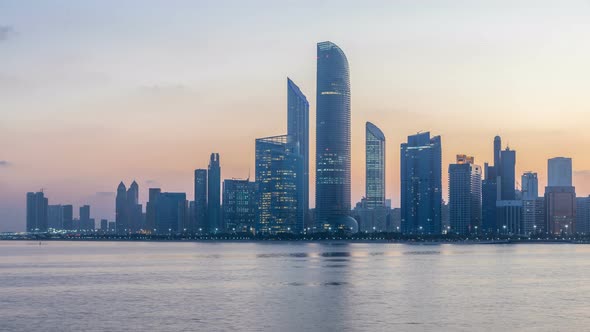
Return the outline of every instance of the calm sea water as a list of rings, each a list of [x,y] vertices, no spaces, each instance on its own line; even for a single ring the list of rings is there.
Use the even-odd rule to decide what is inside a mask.
[[[432,245],[316,243],[310,244],[253,243],[73,242],[0,242],[0,331],[228,331],[232,330],[301,331],[323,330],[330,331],[416,331],[473,330],[502,331],[526,330],[543,331],[584,330],[590,329],[590,245]]]

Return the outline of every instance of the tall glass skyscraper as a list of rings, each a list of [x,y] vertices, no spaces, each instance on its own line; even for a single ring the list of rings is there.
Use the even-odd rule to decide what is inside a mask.
[[[441,147],[441,136],[430,137],[430,132],[426,132],[408,136],[408,143],[401,143],[401,224],[402,232],[408,234],[437,234],[441,233],[442,176]]]
[[[304,224],[307,224],[308,213],[309,209],[309,104],[306,97],[292,80],[287,78],[287,119],[287,134],[295,145],[295,153],[299,154],[297,172],[298,212],[298,219],[303,220]]]
[[[320,231],[335,228],[348,221],[351,208],[351,130],[350,85],[348,61],[344,53],[338,46],[331,42],[322,42],[317,44],[317,80],[316,105],[316,230]]]
[[[48,199],[45,197],[43,192],[30,192],[26,194],[26,227],[28,232],[43,232],[47,231],[48,227]]]
[[[208,170],[208,188],[207,193],[208,197],[207,202],[208,206],[207,210],[208,220],[207,230],[211,233],[219,232],[223,231],[222,227],[221,210],[221,172],[219,154],[217,153],[212,153],[210,159]]]
[[[370,122],[366,122],[366,200],[367,208],[372,209],[381,207],[385,207],[385,172],[386,168],[385,163],[386,159],[385,146],[385,137],[382,131],[376,126]]]
[[[296,148],[289,135],[276,136],[256,139],[256,181],[258,188],[258,211],[256,231],[262,233],[286,233],[290,232],[299,233],[303,231],[303,220],[298,212],[297,170],[299,154],[295,153]]]
[[[517,151],[511,150],[507,147],[506,149],[501,151],[500,158],[500,188],[501,200],[516,200],[515,183],[516,179],[515,178],[516,152]]]
[[[481,167],[474,164],[474,158],[463,155],[457,155],[457,159],[455,164],[450,164],[448,169],[449,175],[449,208],[451,233],[463,234],[476,233],[481,226],[482,202],[482,176]]]
[[[203,230],[207,231],[207,173],[207,169],[196,169],[194,172],[194,212],[193,231],[197,231],[201,232]]]

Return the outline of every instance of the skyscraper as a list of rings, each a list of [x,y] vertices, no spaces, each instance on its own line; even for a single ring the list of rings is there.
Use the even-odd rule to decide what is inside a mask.
[[[130,227],[128,223],[127,195],[127,190],[125,184],[121,181],[117,189],[115,209],[116,209],[116,228],[118,234],[125,234],[130,232]]]
[[[537,173],[531,172],[526,172],[521,176],[522,199],[525,200],[536,200],[538,197],[538,180]]]
[[[139,191],[139,187],[136,181],[133,181],[128,190],[127,195],[127,203],[126,201],[128,212],[128,223],[129,227],[132,232],[136,232],[143,228],[142,221],[142,206],[138,202]]]
[[[350,85],[348,61],[344,53],[338,46],[331,42],[322,42],[317,44],[317,78],[316,101],[316,182],[316,230],[320,231],[338,228],[341,225],[351,222],[349,217],[351,204],[351,173],[350,169],[351,159],[351,141],[350,120],[351,116],[350,99]]]
[[[493,146],[494,152],[494,167],[498,168],[499,169],[500,168],[501,160],[501,149],[502,141],[500,136],[495,136],[494,141],[494,148]],[[496,175],[496,176],[500,176],[499,171]]]
[[[430,132],[408,136],[408,143],[401,143],[401,225],[403,233],[414,233],[441,234],[441,215],[442,191],[441,174],[442,170],[441,157],[441,136],[430,137]]]
[[[296,152],[296,148],[289,135],[276,136],[256,139],[255,147],[256,153],[256,165],[255,172],[259,195],[258,200],[257,232],[273,234],[291,232],[299,233],[303,231],[304,222],[302,214],[298,213],[299,206],[298,201],[297,181],[298,159],[300,155]]]
[[[29,192],[26,196],[26,206],[27,210],[26,217],[26,228],[28,232],[46,232],[48,229],[48,199],[45,197],[43,192]]]
[[[367,208],[380,208],[385,207],[385,183],[386,160],[385,137],[382,131],[376,126],[370,122],[366,122],[366,192]]]
[[[563,157],[556,157],[548,160],[548,187],[571,187],[573,182],[572,179],[572,159]]]
[[[90,231],[88,230],[93,230],[95,229],[94,220],[90,218],[90,206],[88,205],[84,205],[79,208],[79,230]]]
[[[194,207],[195,211],[194,212],[194,227],[193,231],[198,231],[205,230],[205,232],[208,232],[207,214],[207,169],[196,169],[194,173],[194,202],[195,200]]]
[[[63,209],[62,205],[48,205],[48,228],[59,230],[63,229]]]
[[[548,233],[557,235],[560,234],[570,234],[575,232],[576,210],[576,198],[575,187],[572,186],[572,162],[571,158],[557,157],[548,160],[548,185],[545,190],[546,214],[546,229]]]
[[[148,201],[146,204],[146,230],[150,233],[157,233],[156,222],[158,215],[158,199],[161,192],[161,188],[149,188],[149,196]]]
[[[208,169],[208,186],[207,195],[208,197],[207,202],[208,206],[207,210],[208,220],[208,233],[222,232],[223,231],[221,219],[221,177],[220,159],[218,153],[211,153]]]
[[[72,230],[74,229],[73,220],[73,206],[71,205],[63,205],[62,208],[63,225],[63,229],[68,230]]]
[[[182,232],[187,224],[188,210],[188,204],[185,193],[160,192],[159,190],[152,192],[156,195],[154,205],[155,205],[156,217],[155,224],[156,234],[174,234]]]
[[[287,134],[295,145],[296,153],[300,155],[298,159],[297,176],[298,208],[298,213],[303,215],[298,217],[303,219],[306,225],[309,213],[309,104],[306,97],[292,80],[287,78],[287,117],[288,121],[287,126]]]
[[[456,164],[449,164],[449,214],[451,232],[459,234],[466,234],[478,232],[478,228],[481,227],[481,177],[482,175],[480,166],[474,164],[474,158],[463,155],[457,155],[457,159]]]
[[[508,147],[500,152],[500,170],[499,168],[500,176],[500,200],[516,200],[515,174],[516,156],[516,151],[512,150]]]
[[[481,231],[485,233],[491,233],[496,231],[496,224],[497,220],[496,213],[496,203],[498,199],[498,186],[497,181],[498,179],[496,169],[500,169],[494,166],[490,166],[485,162],[484,171],[484,179],[482,182],[482,222]]]
[[[257,211],[257,196],[256,183],[248,180],[250,179],[225,179],[223,184],[222,206],[223,210],[224,228],[229,232],[254,232],[255,228]]]

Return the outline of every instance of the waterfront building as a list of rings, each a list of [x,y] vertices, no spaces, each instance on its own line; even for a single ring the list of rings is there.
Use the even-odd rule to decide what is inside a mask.
[[[48,199],[45,197],[43,192],[30,192],[26,194],[26,228],[27,232],[46,232],[48,229]]]
[[[223,232],[221,210],[221,175],[220,158],[218,153],[211,153],[208,169],[207,198],[207,215],[208,221],[206,229],[208,233],[212,233]]]

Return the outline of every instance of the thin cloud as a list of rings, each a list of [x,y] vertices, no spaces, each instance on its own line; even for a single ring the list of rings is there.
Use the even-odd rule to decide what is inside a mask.
[[[0,160],[0,167],[7,167],[11,165],[11,163],[5,160]]]
[[[7,40],[12,37],[16,33],[13,27],[8,25],[0,25],[0,42]]]

